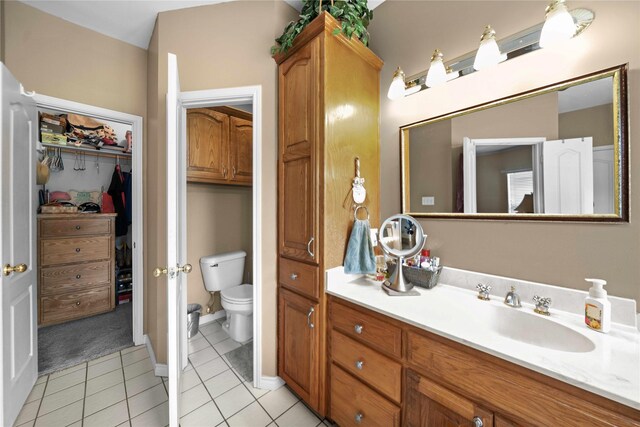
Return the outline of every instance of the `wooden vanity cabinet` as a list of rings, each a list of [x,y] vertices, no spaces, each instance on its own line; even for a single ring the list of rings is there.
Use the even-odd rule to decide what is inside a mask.
[[[187,182],[241,185],[252,185],[252,175],[253,135],[251,114],[229,107],[214,107],[210,108],[196,108],[187,110]]]
[[[327,337],[326,320],[325,270],[343,264],[349,233],[353,223],[353,207],[344,201],[350,197],[351,185],[355,172],[355,158],[360,157],[361,174],[366,180],[368,195],[367,206],[373,227],[379,223],[379,77],[382,61],[357,39],[332,34],[341,25],[327,13],[323,13],[306,27],[297,37],[293,47],[274,58],[278,65],[279,103],[278,206],[278,282],[279,286],[278,373],[300,397],[321,416],[325,415],[328,395],[326,348]]]

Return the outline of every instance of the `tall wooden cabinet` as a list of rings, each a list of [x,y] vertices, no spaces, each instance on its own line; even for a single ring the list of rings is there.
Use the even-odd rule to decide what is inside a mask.
[[[374,227],[379,221],[379,73],[383,62],[358,40],[331,34],[340,24],[325,12],[305,28],[289,51],[274,58],[279,66],[279,151],[278,174],[278,245],[279,255],[278,372],[291,388],[311,407],[321,415],[325,414],[328,394],[326,348],[326,300],[324,292],[324,271],[343,264],[347,242],[353,222],[353,206],[344,200],[349,200],[352,180],[355,173],[355,158],[359,157],[368,197],[366,204]]]

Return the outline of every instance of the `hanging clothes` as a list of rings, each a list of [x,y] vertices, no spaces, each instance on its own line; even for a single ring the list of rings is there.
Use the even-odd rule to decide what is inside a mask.
[[[116,236],[122,236],[127,234],[128,230],[128,224],[126,216],[125,200],[124,195],[124,176],[121,171],[120,165],[116,165],[108,191],[108,193],[112,198],[114,206],[117,216],[115,221],[116,229]]]
[[[132,222],[132,172],[127,172],[129,173],[124,173],[124,196],[127,225],[130,225]]]

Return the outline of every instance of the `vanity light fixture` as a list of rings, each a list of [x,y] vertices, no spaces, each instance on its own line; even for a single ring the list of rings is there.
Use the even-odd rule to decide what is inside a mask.
[[[432,57],[429,69],[410,76],[406,78],[399,66],[394,75],[388,94],[389,99],[396,100],[408,96],[457,78],[462,77],[495,64],[506,61],[539,49],[564,37],[569,38],[576,37],[589,27],[595,18],[594,12],[584,8],[579,8],[568,11],[563,0],[554,0],[547,8],[545,21],[500,40],[495,40],[495,33],[491,28],[486,28],[477,51],[470,52],[445,63],[441,52],[437,48]],[[569,27],[567,13],[573,24],[573,30]],[[543,39],[543,32],[545,38],[550,30],[548,39]],[[401,86],[404,81],[404,87]]]
[[[504,61],[507,59],[507,55],[501,53],[495,38],[496,31],[489,25],[487,25],[481,37],[480,44],[475,57],[473,68],[477,71],[495,66],[499,63]]]
[[[571,39],[576,34],[576,25],[573,18],[567,9],[565,4],[565,0],[553,0],[547,7],[545,21],[541,32],[539,44],[541,48],[547,47],[559,42]]]

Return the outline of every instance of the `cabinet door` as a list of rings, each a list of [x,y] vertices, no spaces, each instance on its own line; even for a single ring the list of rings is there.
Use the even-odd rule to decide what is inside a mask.
[[[187,180],[194,182],[225,182],[229,176],[228,165],[229,116],[219,112],[204,108],[202,109],[190,109],[187,113],[187,131],[188,151]]]
[[[405,398],[406,402],[405,421],[404,425],[410,427],[493,427],[493,414],[469,400],[408,369],[406,376],[406,393]]]
[[[322,380],[319,376],[320,361],[319,346],[320,331],[322,327],[318,311],[318,304],[306,298],[280,288],[279,301],[278,344],[279,374],[291,389],[295,392],[313,409],[319,410],[320,384]]]
[[[318,206],[319,188],[318,171],[319,121],[318,114],[320,70],[319,39],[315,39],[295,53],[280,65],[279,70],[279,223],[279,250],[281,255],[294,259],[318,264]]]
[[[230,172],[230,181],[238,183],[243,183],[252,184],[252,168],[253,164],[252,160],[253,152],[253,132],[252,121],[236,117],[230,116],[229,121],[229,144],[231,171]]]

